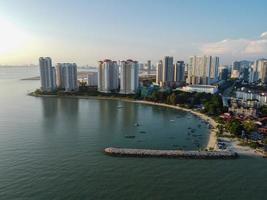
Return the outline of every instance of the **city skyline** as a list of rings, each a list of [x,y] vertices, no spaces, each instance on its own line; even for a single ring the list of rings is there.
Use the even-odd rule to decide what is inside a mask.
[[[24,2],[13,0],[0,3],[0,24],[2,28],[0,35],[0,64],[14,65],[35,64],[39,55],[48,55],[54,58],[54,63],[67,62],[75,62],[79,65],[86,65],[97,66],[97,61],[106,58],[115,60],[132,58],[141,62],[149,60],[154,63],[166,56],[172,56],[176,60],[183,60],[187,63],[192,55],[203,55],[220,56],[222,64],[230,64],[235,60],[253,60],[266,57],[267,47],[267,23],[264,19],[266,2],[262,0],[253,1],[228,1],[218,2],[207,0],[197,2],[180,0],[167,2],[163,1],[154,2],[149,0],[145,1],[123,1],[116,0],[112,1],[64,1],[64,7],[62,1],[30,1]],[[162,12],[163,8],[167,12]]]

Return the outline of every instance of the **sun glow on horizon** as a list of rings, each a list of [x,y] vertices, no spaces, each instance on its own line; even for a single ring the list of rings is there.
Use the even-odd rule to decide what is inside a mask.
[[[14,53],[26,46],[28,41],[30,40],[30,36],[25,31],[21,30],[13,24],[6,20],[2,18],[0,18],[0,28],[1,26],[0,35],[0,56],[10,53]]]

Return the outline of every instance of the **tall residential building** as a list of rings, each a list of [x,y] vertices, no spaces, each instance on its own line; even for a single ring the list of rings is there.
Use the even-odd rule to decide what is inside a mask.
[[[166,56],[164,59],[163,64],[163,75],[162,80],[163,84],[170,83],[168,82],[173,82],[174,80],[174,72],[173,57]]]
[[[254,62],[250,71],[249,80],[249,82],[255,82],[261,80],[261,82],[266,83],[267,81],[266,69],[266,65],[267,59],[259,59]]]
[[[261,60],[257,60],[256,63],[259,73],[259,79],[260,79],[262,83],[267,83],[267,59],[259,59]]]
[[[162,85],[163,77],[163,63],[161,59],[157,64],[156,77],[156,83],[160,85]]]
[[[184,81],[185,71],[185,66],[184,61],[177,61],[174,67],[174,81],[177,82],[182,82]]]
[[[41,90],[43,91],[50,92],[56,89],[56,74],[55,69],[56,68],[52,67],[52,61],[50,57],[40,57],[39,60],[40,73],[41,85]]]
[[[70,91],[74,91],[78,89],[77,70],[77,65],[74,63],[59,63],[56,65],[57,77],[57,87],[63,89],[65,89],[66,92]]]
[[[65,87],[64,84],[63,76],[62,72],[63,72],[62,68],[62,64],[58,63],[57,62],[56,69],[56,82],[57,88],[62,89]]]
[[[151,72],[152,67],[151,62],[151,60],[148,60],[147,63],[147,74],[150,74]]]
[[[232,73],[240,74],[238,78],[243,79],[245,81],[249,81],[249,71],[251,67],[252,63],[251,61],[243,60],[241,61],[234,61],[232,67]]]
[[[188,72],[187,83],[190,84],[195,84],[208,85],[218,81],[219,71],[218,73],[219,65],[219,59],[218,57],[206,56],[192,56],[189,61]]]
[[[266,60],[262,66],[261,73],[261,77],[260,75],[262,83],[265,83],[266,85],[267,81],[267,62]]]
[[[220,74],[220,78],[218,79],[223,80],[227,80],[228,79],[229,69],[227,67],[223,67],[225,68],[222,68]]]
[[[87,85],[90,86],[97,86],[98,84],[98,79],[97,81],[98,77],[98,73],[96,72],[90,72],[89,74],[88,72],[87,79]]]
[[[237,61],[234,61],[232,66],[232,70],[235,70],[240,71],[241,69],[241,62]]]
[[[106,93],[117,91],[119,87],[119,69],[118,65],[116,61],[112,61],[108,59],[107,59],[103,61],[99,61],[98,80],[98,91]]]
[[[127,94],[134,94],[138,88],[139,84],[139,75],[138,77],[139,70],[139,66],[137,61],[134,61],[129,59],[126,61],[122,61],[121,64],[120,83],[120,93]]]

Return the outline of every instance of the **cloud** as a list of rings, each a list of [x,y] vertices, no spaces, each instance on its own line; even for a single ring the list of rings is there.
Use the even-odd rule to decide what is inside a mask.
[[[263,39],[267,39],[267,32],[263,32],[265,33],[262,33],[260,37]]]
[[[254,40],[246,39],[226,39],[218,42],[210,43],[205,44],[200,47],[200,50],[203,54],[214,55],[222,56],[223,58],[232,59],[250,59],[260,57],[267,56],[267,32],[265,32],[261,34],[259,38]]]

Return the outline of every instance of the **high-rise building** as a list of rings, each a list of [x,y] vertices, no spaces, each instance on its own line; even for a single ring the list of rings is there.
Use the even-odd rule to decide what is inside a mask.
[[[218,57],[206,56],[192,56],[189,61],[188,72],[187,83],[190,84],[196,84],[209,85],[217,81],[218,81],[219,71],[218,73],[219,65],[219,59]]]
[[[151,64],[151,60],[148,60],[147,63],[147,74],[150,74],[151,72],[152,67]]]
[[[266,67],[267,59],[260,59],[256,60],[253,64],[251,70],[250,68],[249,81],[249,82],[253,82],[260,81],[264,83],[266,83],[267,82]]]
[[[139,63],[139,69],[140,71],[144,70],[144,64],[143,63]]]
[[[40,57],[39,60],[40,74],[41,86],[41,90],[43,91],[50,92],[56,90],[56,74],[55,69],[56,68],[52,67],[52,61],[50,57]]]
[[[185,66],[184,61],[177,61],[174,67],[174,81],[177,82],[182,82],[184,81],[185,71]]]
[[[236,70],[240,72],[241,68],[241,62],[237,61],[234,61],[232,66],[232,70]]]
[[[160,85],[162,84],[163,78],[163,63],[161,59],[157,64],[156,75],[156,83]]]
[[[163,75],[162,80],[163,84],[168,84],[169,82],[173,82],[174,80],[174,72],[173,57],[166,56],[164,59],[163,64]]]
[[[267,83],[267,59],[260,59],[256,61],[256,65],[258,70],[259,75],[259,79],[260,79],[262,83]]]
[[[245,81],[249,81],[249,73],[252,63],[251,61],[243,60],[241,61],[234,61],[232,67],[232,73],[238,74],[239,72],[239,77],[236,78],[239,78]]]
[[[240,71],[238,70],[232,70],[231,74],[231,78],[235,78],[236,79],[240,78]]]
[[[260,78],[261,78],[262,83],[265,83],[266,85],[267,81],[267,59],[263,64],[262,66]]]
[[[56,65],[57,77],[57,87],[63,89],[65,89],[66,92],[70,91],[74,91],[78,89],[77,70],[77,65],[74,63],[59,63]]]
[[[225,67],[221,69],[220,76],[220,80],[227,80],[228,78],[229,71],[227,67]]]
[[[129,59],[126,61],[121,61],[121,65],[120,80],[120,93],[127,94],[134,94],[138,88],[139,84],[139,75],[138,77],[139,70],[139,66],[137,61],[134,61]]]
[[[118,62],[107,59],[103,61],[99,61],[98,80],[98,91],[106,93],[117,91],[119,87],[119,68],[117,63]]]
[[[63,76],[62,72],[63,72],[62,68],[62,64],[58,63],[57,62],[56,69],[56,82],[57,88],[62,89],[65,87],[64,84]]]
[[[90,86],[97,86],[98,84],[98,79],[97,81],[98,77],[98,73],[96,72],[90,72],[89,74],[88,72],[87,79],[87,85]]]

